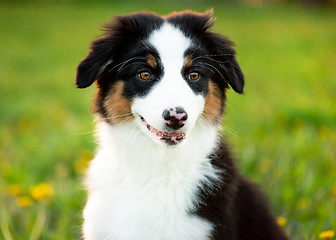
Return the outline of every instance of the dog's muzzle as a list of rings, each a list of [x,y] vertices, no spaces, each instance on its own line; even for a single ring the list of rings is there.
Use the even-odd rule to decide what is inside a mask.
[[[142,122],[146,127],[153,135],[155,137],[159,140],[164,142],[169,145],[176,145],[181,142],[186,138],[186,133],[181,131],[180,129],[186,124],[188,117],[188,115],[184,108],[180,107],[176,107],[172,108],[169,108],[163,111],[162,116],[162,120],[166,128],[166,131],[159,130],[152,126],[146,121],[144,117],[140,116]]]

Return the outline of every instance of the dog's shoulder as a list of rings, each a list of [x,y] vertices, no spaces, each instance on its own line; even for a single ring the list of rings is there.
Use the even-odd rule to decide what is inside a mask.
[[[288,239],[273,217],[268,205],[268,201],[259,187],[254,183],[247,179],[239,173],[235,166],[235,160],[231,153],[230,146],[224,141],[222,141],[219,148],[212,155],[212,163],[214,167],[221,170],[221,180],[212,191],[201,191],[202,204],[198,210],[197,214],[215,224],[213,235],[213,239],[223,239],[224,235],[226,239],[240,239],[261,240],[265,239],[282,240]]]

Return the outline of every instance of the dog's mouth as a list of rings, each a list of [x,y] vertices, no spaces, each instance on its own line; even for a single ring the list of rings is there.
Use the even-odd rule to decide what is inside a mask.
[[[164,142],[169,145],[176,145],[183,141],[185,138],[186,140],[186,133],[172,132],[163,132],[153,127],[149,124],[147,122],[141,115],[140,118],[142,122],[151,133],[159,140]]]

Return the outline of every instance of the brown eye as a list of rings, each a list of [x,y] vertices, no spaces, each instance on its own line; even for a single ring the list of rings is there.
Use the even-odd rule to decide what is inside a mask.
[[[149,80],[151,76],[151,74],[149,72],[145,71],[138,73],[138,76],[143,80]]]
[[[191,72],[189,75],[189,79],[194,81],[199,79],[199,73],[195,72]]]

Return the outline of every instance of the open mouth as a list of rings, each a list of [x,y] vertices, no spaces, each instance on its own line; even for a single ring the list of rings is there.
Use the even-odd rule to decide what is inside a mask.
[[[157,139],[165,142],[166,144],[171,145],[176,145],[182,141],[186,138],[186,133],[170,132],[164,132],[160,131],[153,127],[149,124],[146,121],[141,115],[140,117],[142,122],[146,127]]]

